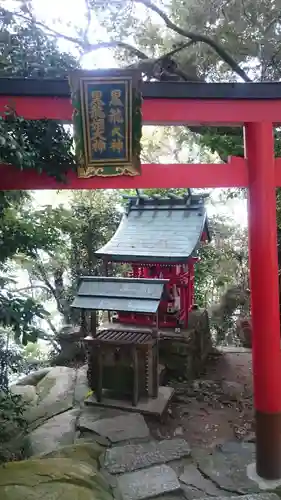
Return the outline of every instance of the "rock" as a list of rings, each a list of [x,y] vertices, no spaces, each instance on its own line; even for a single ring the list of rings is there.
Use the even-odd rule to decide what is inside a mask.
[[[244,442],[253,443],[257,442],[256,441],[256,434],[255,432],[251,432],[247,434],[244,438]]]
[[[104,451],[110,444],[109,440],[94,433],[89,431],[85,431],[79,432],[79,431],[76,433],[76,437],[75,442],[78,443],[82,443],[97,444],[103,448]]]
[[[103,449],[96,443],[89,444],[89,443],[77,443],[59,448],[51,452],[43,455],[42,458],[69,458],[78,462],[84,462],[93,467],[98,469],[98,462],[99,456],[103,453]]]
[[[279,496],[277,494],[273,493],[259,493],[257,494],[252,494],[236,496],[228,496],[222,495],[217,497],[216,500],[279,500]],[[209,497],[201,497],[201,500],[209,500]]]
[[[198,499],[202,500],[202,495],[204,495],[204,492],[201,491],[196,488],[191,486],[187,486],[184,484],[181,485],[184,492],[184,496],[185,500],[193,500]],[[210,500],[210,497],[206,497],[209,499],[207,500]]]
[[[186,500],[185,496],[183,495],[184,494],[180,495],[177,493],[173,494],[163,495],[157,497],[157,500]]]
[[[247,466],[255,461],[255,449],[253,444],[249,443],[243,443],[231,442],[223,444],[220,450],[216,450],[209,454],[205,451],[196,456],[199,470],[212,481],[220,487],[224,489],[238,494],[255,493],[259,491],[258,485],[247,477]]]
[[[182,426],[178,426],[175,430],[174,432],[174,436],[182,436],[184,434],[184,430]]]
[[[210,480],[206,479],[198,469],[192,464],[188,464],[190,465],[185,466],[183,474],[179,477],[180,481],[189,486],[198,490],[200,490],[201,494],[206,493],[206,495],[214,496],[218,496],[221,494],[221,490],[215,486],[215,484]]]
[[[51,369],[52,371],[52,367],[47,367],[35,371],[22,378],[17,381],[16,385],[30,385],[35,386],[48,374]]]
[[[252,443],[248,442],[228,441],[226,442],[221,443],[223,444],[218,445],[218,447],[222,453],[227,454],[239,454],[243,455],[250,456],[254,455],[255,451],[255,447]]]
[[[17,384],[10,387],[11,392],[16,395],[20,396],[22,399],[23,403],[28,404],[36,404],[38,397],[35,386],[31,385],[17,385]]]
[[[74,403],[77,404],[81,404],[85,399],[90,389],[88,383],[87,377],[87,373],[88,365],[84,365],[77,370],[77,374],[74,393]]]
[[[180,491],[180,484],[174,471],[168,465],[156,466],[135,472],[125,474],[118,477],[118,487],[121,493],[123,500],[142,500],[168,493]]]
[[[108,418],[99,420],[91,419],[79,419],[79,426],[92,431],[112,443],[116,443],[124,441],[128,441],[134,439],[145,439],[149,438],[149,430],[143,417],[138,414],[123,414],[125,415],[120,415],[113,418]]]
[[[52,404],[53,402],[66,397],[71,393],[71,397],[74,392],[76,373],[74,369],[66,367],[59,367],[59,366],[51,369],[48,373],[37,385],[37,391],[39,400],[39,404],[43,402]]]
[[[73,444],[76,432],[75,425],[78,414],[78,410],[70,410],[47,420],[45,423],[29,434],[29,438],[32,455],[36,455],[48,453],[58,449],[60,446]]]
[[[107,450],[104,460],[103,466],[112,474],[116,474],[135,471],[136,470],[171,461],[180,459],[190,455],[190,448],[188,443],[183,439],[172,439],[159,442],[150,442],[141,444],[118,446]]]
[[[31,423],[38,421],[42,423],[49,418],[72,408],[74,404],[74,395],[76,372],[74,369],[65,367],[53,367],[47,374],[37,385],[38,400],[37,405],[28,410],[25,416],[28,422]]]
[[[242,396],[244,392],[244,386],[241,384],[237,382],[231,381],[222,381],[222,388],[224,395],[225,395],[230,398],[229,399],[234,401],[239,400]]]
[[[101,419],[103,415],[103,409],[100,407],[96,407],[92,408],[84,408],[81,413],[78,420],[77,425],[78,429],[89,431],[93,431],[93,424],[97,421]]]
[[[45,500],[75,500],[79,499],[88,500],[113,500],[110,488],[104,479],[97,470],[83,462],[80,463],[67,458],[49,458],[40,460],[29,460],[18,462],[11,462],[0,468],[0,488],[2,500],[19,500],[24,499],[33,500],[37,500],[41,498]]]
[[[92,424],[98,420],[105,419],[105,418],[110,419],[121,416],[126,416],[129,414],[121,410],[104,407],[106,408],[95,406],[85,406],[82,410],[77,424],[79,428],[86,430],[92,430]]]

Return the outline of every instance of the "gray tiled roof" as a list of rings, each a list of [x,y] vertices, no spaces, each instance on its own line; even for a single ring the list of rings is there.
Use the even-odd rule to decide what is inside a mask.
[[[188,202],[188,198],[156,199],[144,198],[143,202],[137,202],[137,198],[130,199],[127,211],[124,215],[117,231],[108,243],[96,252],[97,256],[106,257],[111,261],[150,262],[186,262],[187,258],[193,254],[198,247],[204,229],[208,232],[206,210],[202,201],[198,197],[194,197]]]
[[[76,296],[71,306],[75,308],[93,310],[106,310],[151,313],[156,313],[163,293],[163,287],[169,280],[149,279],[115,278],[109,277],[92,277],[91,276],[81,278],[79,288]]]

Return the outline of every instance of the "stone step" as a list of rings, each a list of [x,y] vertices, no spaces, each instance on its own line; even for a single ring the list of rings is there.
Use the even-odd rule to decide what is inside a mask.
[[[155,465],[167,463],[168,462],[190,456],[190,445],[183,439],[175,438],[169,440],[149,442],[141,444],[136,444],[120,446],[117,446],[106,451],[103,463],[103,467],[107,469],[112,474],[126,473],[145,468]]]
[[[170,493],[181,492],[181,487],[176,474],[172,468],[166,465],[160,465],[129,473],[124,474],[118,477],[117,482],[119,492],[121,495],[123,500],[143,500]],[[270,500],[276,500],[274,499],[267,499]]]
[[[93,432],[107,441],[108,445],[131,440],[143,440],[148,439],[150,435],[148,427],[143,417],[138,414],[125,414],[110,418],[96,419],[96,415],[93,414],[93,418],[91,420],[91,416],[88,412],[87,417],[81,416],[79,423],[79,427]]]

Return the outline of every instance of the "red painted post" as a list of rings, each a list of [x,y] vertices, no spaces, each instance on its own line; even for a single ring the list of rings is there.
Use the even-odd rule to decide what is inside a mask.
[[[272,123],[264,123],[246,123],[245,128],[245,149],[248,162],[249,180],[249,248],[253,339],[253,370],[254,400],[256,415],[256,460],[257,474],[266,479],[281,479],[281,364],[279,294],[277,244],[275,183],[274,164],[274,143]]]

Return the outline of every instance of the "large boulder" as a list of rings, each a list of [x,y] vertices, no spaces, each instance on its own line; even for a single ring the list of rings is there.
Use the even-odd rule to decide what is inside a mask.
[[[26,385],[36,386],[49,372],[52,368],[50,367],[47,367],[34,371],[23,377],[18,380],[16,384],[17,385],[25,386]]]
[[[72,408],[74,404],[74,393],[76,382],[76,370],[66,367],[53,367],[39,382],[36,387],[36,391],[38,395],[37,405],[28,408],[25,416],[29,424],[35,424],[35,427],[52,417]]]
[[[113,500],[113,498],[110,487],[105,480],[95,468],[87,464],[83,461],[79,462],[75,460],[60,457],[60,458],[33,459],[19,462],[11,462],[4,466],[0,467],[0,482],[1,500],[20,500],[24,499],[33,500],[38,500],[38,498],[44,498],[44,500],[77,500],[78,498],[82,500]]]
[[[30,455],[38,455],[44,453],[48,453],[58,449],[60,446],[73,444],[76,433],[76,422],[79,412],[76,408],[62,413],[51,418],[30,433],[28,436],[30,447]]]
[[[84,365],[77,369],[76,380],[74,395],[74,401],[75,405],[79,405],[83,404],[90,390],[87,377],[88,365]]]
[[[42,455],[42,458],[69,458],[78,462],[84,462],[93,467],[97,469],[98,467],[98,460],[101,454],[104,453],[104,448],[97,443],[93,442],[89,443],[83,442],[79,442],[72,445],[65,446],[61,447],[56,450],[46,454]]]
[[[32,385],[18,385],[16,384],[10,387],[10,391],[15,395],[20,396],[23,403],[27,405],[32,404],[36,404],[38,397],[38,396],[36,392],[36,387]]]

